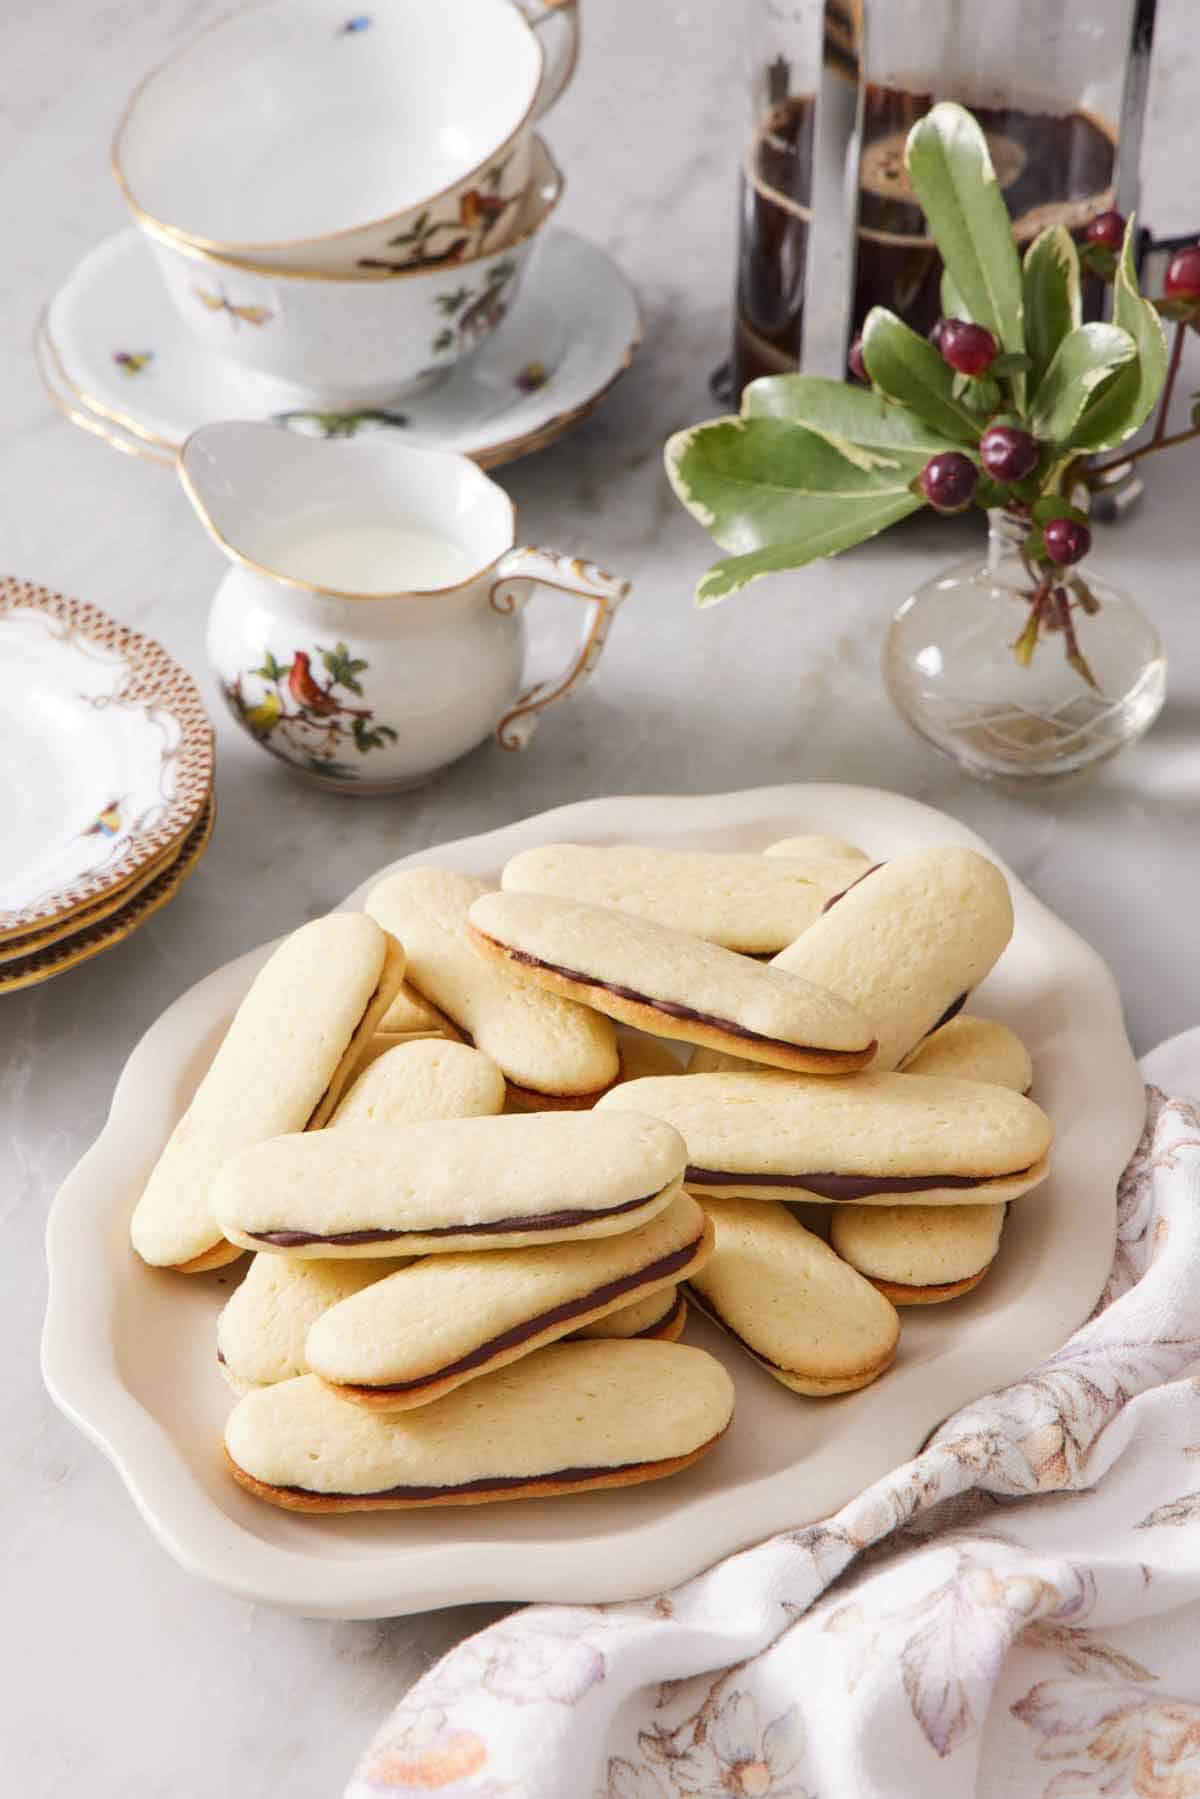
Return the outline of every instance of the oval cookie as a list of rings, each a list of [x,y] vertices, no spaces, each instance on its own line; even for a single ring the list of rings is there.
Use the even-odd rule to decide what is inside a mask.
[[[257,1496],[285,1508],[316,1512],[386,1509],[548,1496],[644,1482],[681,1471],[715,1445],[730,1424],[734,1386],[723,1366],[703,1351],[670,1342],[554,1343],[427,1406],[401,1413],[380,1413],[346,1403],[312,1374],[251,1393],[234,1408],[225,1430],[226,1457],[235,1480]]]
[[[517,981],[478,954],[467,930],[467,912],[474,901],[491,891],[486,883],[449,870],[424,867],[403,870],[379,883],[368,896],[367,911],[406,945],[408,983],[497,1063],[517,1091],[529,1090],[533,1102],[588,1105],[618,1076],[614,1030],[610,1021],[588,1008]]]
[[[502,872],[502,890],[546,895],[611,908],[743,953],[768,955],[788,945],[819,916],[826,900],[845,889],[861,871],[861,862],[811,855],[803,858],[769,859],[757,854],[663,850],[630,845],[602,846],[558,844],[536,847],[513,857]]]
[[[677,1287],[670,1287],[649,1297],[606,1314],[572,1335],[581,1338],[601,1339],[622,1338],[653,1338],[670,1341],[678,1340],[686,1324],[688,1306],[682,1293]]]
[[[782,1207],[764,1207],[755,1200],[734,1198],[704,1202],[715,1231],[715,1248],[705,1268],[688,1283],[695,1302],[778,1380],[798,1393],[820,1397],[857,1389],[875,1380],[893,1362],[901,1329],[896,1311],[876,1289]]]
[[[701,1269],[712,1248],[712,1232],[698,1204],[682,1193],[662,1213],[638,1229],[590,1242],[498,1251],[488,1255],[465,1253],[425,1257],[322,1314],[309,1331],[306,1350],[308,1367],[349,1400],[387,1411],[426,1405],[636,1298],[645,1298]]]
[[[1030,1053],[1015,1032],[1001,1022],[961,1013],[924,1040],[902,1063],[902,1072],[914,1074],[946,1076],[1006,1087],[1023,1094],[1028,1093],[1034,1075]]]
[[[614,1234],[636,1228],[665,1208],[678,1193],[685,1160],[684,1142],[673,1129],[652,1117],[593,1112],[543,1113],[396,1126],[364,1125],[278,1138],[243,1152],[225,1165],[213,1189],[216,1214],[227,1237],[245,1247],[313,1257],[404,1255],[511,1248]]]
[[[995,964],[1011,937],[1014,914],[1006,880],[995,864],[972,850],[957,845],[910,852],[872,869],[832,903],[821,918],[770,964],[833,991],[873,1020],[879,1041],[875,1070],[892,1071],[926,1037],[960,1010],[968,996]]]
[[[339,1127],[364,1124],[397,1125],[449,1119],[498,1115],[504,1108],[506,1084],[502,1073],[491,1059],[463,1044],[435,1039],[419,1039],[395,1046],[358,1074],[335,1110],[330,1123]]]
[[[777,1199],[955,1205],[974,1200],[1005,1201],[1036,1186],[1046,1176],[1052,1133],[1048,1117],[1031,1101],[1004,1088],[942,1078],[868,1072],[837,1081],[764,1072],[731,1072],[644,1080],[616,1086],[597,1107],[596,1116],[626,1108],[671,1122],[688,1144],[686,1184],[693,1193]]]
[[[211,1187],[220,1168],[237,1150],[283,1133],[318,1128],[330,1115],[404,974],[403,950],[374,920],[356,913],[337,913],[315,920],[284,939],[254,979],[195,1094],[160,1155],[133,1213],[130,1232],[135,1250],[146,1263],[196,1273],[236,1258],[242,1251],[224,1239],[212,1210]]]
[[[830,1244],[843,1259],[873,1283],[895,1305],[934,1304],[961,1296],[979,1284],[998,1251],[1006,1210],[1003,1205],[977,1204],[953,1206],[840,1206],[833,1211],[830,1228]]]
[[[484,896],[473,904],[468,918],[473,940],[484,954],[535,987],[578,1000],[654,1035],[729,1049],[754,1062],[818,1073],[843,1074],[864,1066],[874,1055],[873,1027],[863,1014],[815,985],[777,974],[745,957],[649,921],[606,908],[529,894],[500,892]]]

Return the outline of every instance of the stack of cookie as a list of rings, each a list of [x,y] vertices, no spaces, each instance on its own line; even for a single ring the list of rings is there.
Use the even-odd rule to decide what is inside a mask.
[[[689,1297],[782,1384],[811,1397],[862,1387],[889,1367],[901,1338],[898,1306],[950,1300],[979,1283],[997,1252],[1007,1203],[1045,1178],[1052,1131],[1031,1099],[1029,1055],[1007,1028],[961,1010],[1012,934],[1012,906],[1002,874],[985,858],[959,847],[913,852],[881,865],[842,842],[804,837],[755,855],[556,845],[524,853],[505,868],[500,889],[448,869],[410,868],[377,885],[363,914],[321,918],[286,940],[258,975],[133,1214],[133,1245],[148,1263],[198,1273],[252,1251],[248,1272],[219,1319],[218,1361],[241,1398],[226,1427],[226,1457],[242,1486],[279,1505],[315,1511],[476,1502],[646,1481],[690,1465],[720,1438],[732,1417],[732,1382],[716,1358],[680,1343]]]

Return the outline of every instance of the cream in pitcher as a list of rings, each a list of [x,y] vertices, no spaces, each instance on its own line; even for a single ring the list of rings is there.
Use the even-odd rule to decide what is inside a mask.
[[[524,748],[546,706],[577,688],[598,660],[611,619],[630,585],[591,565],[553,551],[515,546],[515,514],[503,491],[466,457],[373,438],[345,444],[305,438],[256,422],[206,425],[187,440],[180,455],[180,478],[199,516],[232,563],[212,602],[206,647],[223,695],[234,716],[255,741],[309,779],[343,792],[380,793],[417,785],[495,732],[506,749]],[[525,677],[523,608],[536,584],[580,598],[585,604],[577,653],[559,677],[530,684]]]

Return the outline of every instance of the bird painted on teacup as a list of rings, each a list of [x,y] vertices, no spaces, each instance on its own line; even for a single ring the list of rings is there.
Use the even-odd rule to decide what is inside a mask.
[[[242,702],[241,717],[254,736],[263,739],[269,736],[282,715],[282,702],[277,692],[270,690],[264,694],[263,699],[255,705],[247,707]]]
[[[227,313],[235,329],[242,321],[260,328],[274,316],[272,309],[264,306],[232,302],[222,289],[216,295],[196,284],[193,289],[194,294],[209,311]]]
[[[326,716],[343,710],[330,692],[320,686],[312,675],[310,655],[305,651],[297,649],[294,653],[287,677],[287,685],[292,696],[301,707],[320,716]]]
[[[513,203],[517,196],[506,198],[498,194],[484,192],[476,187],[466,191],[459,199],[459,222],[470,229],[483,225],[485,232],[498,222]]]

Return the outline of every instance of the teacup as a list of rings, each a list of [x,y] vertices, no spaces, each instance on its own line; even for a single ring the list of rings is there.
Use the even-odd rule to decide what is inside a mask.
[[[525,748],[545,707],[579,688],[598,660],[612,618],[630,584],[572,556],[516,544],[515,513],[506,493],[471,461],[453,453],[409,447],[383,437],[336,443],[300,437],[264,423],[206,425],[186,440],[179,459],[180,479],[200,518],[232,564],[215,593],[206,644],[220,689],[235,719],[263,748],[321,787],[352,794],[390,793],[420,784],[494,733],[505,749]],[[537,584],[586,602],[576,655],[557,678],[527,683],[522,610]]]
[[[570,79],[577,50],[576,0],[379,0],[372,11],[354,12],[355,0],[272,0],[219,21],[153,71],[135,91],[115,134],[111,167],[138,224],[156,235],[280,271],[353,274],[379,267],[400,268],[500,249],[516,234],[519,209],[533,176],[533,127]],[[553,54],[544,51],[537,25],[550,27]]]
[[[518,232],[505,248],[476,258],[370,277],[306,276],[260,270],[151,234],[149,241],[174,307],[200,344],[257,371],[289,383],[320,409],[351,411],[384,405],[433,381],[485,341],[509,312],[539,233],[553,213],[562,192],[562,179],[542,139],[535,139],[533,183],[521,207]]]

